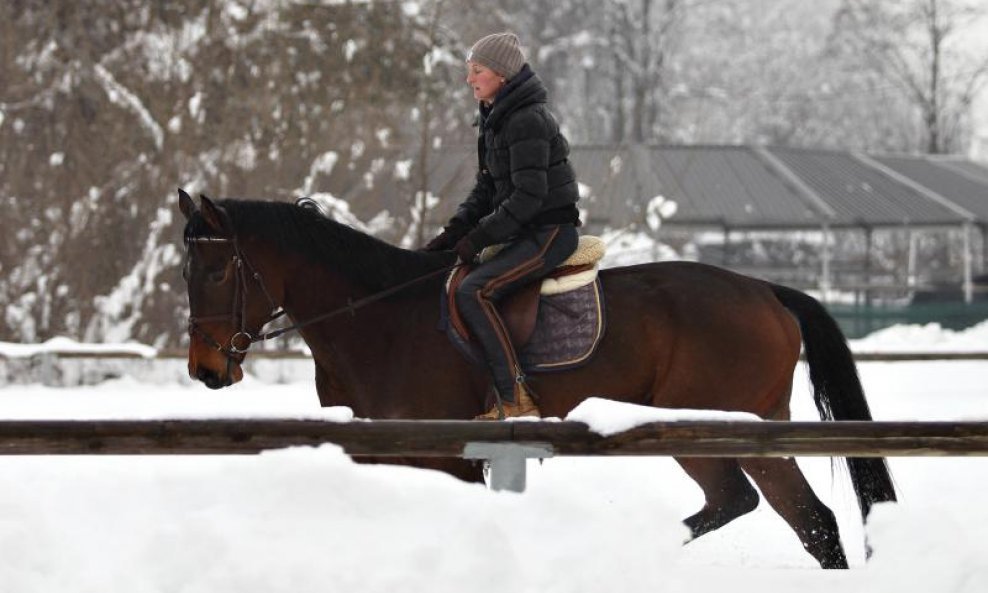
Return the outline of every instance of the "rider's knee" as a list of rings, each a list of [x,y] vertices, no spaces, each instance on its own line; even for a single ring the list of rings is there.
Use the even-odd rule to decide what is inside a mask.
[[[480,300],[483,296],[482,291],[482,287],[474,285],[465,281],[455,289],[454,297],[458,308],[471,307],[476,307],[480,304]]]

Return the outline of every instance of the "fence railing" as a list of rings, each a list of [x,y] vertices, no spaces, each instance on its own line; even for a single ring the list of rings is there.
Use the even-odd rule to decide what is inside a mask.
[[[920,350],[896,352],[855,352],[853,355],[856,361],[914,361],[937,360],[988,360],[988,349],[981,351],[926,351]],[[27,357],[9,358],[0,353],[0,360],[10,360],[27,359],[55,361],[59,359],[130,360],[149,360],[140,354],[126,350],[91,352],[72,350],[70,351],[47,351]],[[295,350],[251,350],[248,359],[283,360],[303,360],[312,359],[309,354]],[[165,349],[159,351],[153,359],[174,360],[185,360],[189,352],[184,349]]]
[[[446,420],[386,420],[343,422],[296,419],[167,419],[159,420],[26,420],[0,421],[0,454],[250,454],[270,449],[336,443],[352,456],[460,457],[467,443],[546,443],[555,455],[578,456],[660,455],[722,457],[988,455],[988,422],[798,421],[675,421],[647,423],[614,435],[601,435],[579,421],[524,421],[490,422]]]
[[[492,488],[524,490],[526,458],[562,456],[798,457],[803,456],[886,457],[895,456],[988,456],[988,422],[789,422],[685,421],[648,423],[614,435],[600,435],[581,422],[503,422],[396,420],[344,422],[282,419],[202,420],[0,421],[0,454],[13,455],[251,454],[270,449],[335,443],[354,457],[457,457],[490,461]]]

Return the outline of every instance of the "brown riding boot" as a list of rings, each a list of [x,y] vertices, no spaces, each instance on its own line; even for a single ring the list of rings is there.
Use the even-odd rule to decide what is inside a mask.
[[[474,420],[497,420],[516,417],[530,417],[541,418],[541,414],[537,405],[530,395],[527,389],[521,387],[516,395],[516,402],[512,403],[506,402],[501,402],[503,410],[503,417],[497,403],[487,413],[476,416]]]

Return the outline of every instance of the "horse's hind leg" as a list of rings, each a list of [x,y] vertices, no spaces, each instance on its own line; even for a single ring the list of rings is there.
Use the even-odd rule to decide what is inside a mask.
[[[689,528],[694,539],[704,534],[719,528],[733,520],[757,508],[759,498],[758,493],[742,472],[737,460],[722,458],[675,458],[686,472],[703,490],[705,497],[704,507],[698,512],[684,520],[684,524]]]
[[[796,533],[806,550],[825,568],[848,568],[848,563],[840,539],[836,518],[832,511],[817,498],[793,458],[747,458],[740,461],[742,467],[755,482],[768,502]]]

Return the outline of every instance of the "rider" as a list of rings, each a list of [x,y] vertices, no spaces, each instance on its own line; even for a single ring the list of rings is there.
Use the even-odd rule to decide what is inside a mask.
[[[467,57],[467,81],[479,103],[478,171],[474,188],[439,235],[423,248],[430,251],[454,249],[464,263],[472,263],[483,247],[503,243],[507,245],[488,261],[476,264],[454,294],[460,315],[485,354],[505,417],[542,415],[532,398],[505,326],[494,305],[506,295],[523,285],[543,277],[575,251],[578,241],[579,212],[576,206],[579,196],[574,170],[568,159],[569,146],[547,104],[547,89],[526,62],[515,34],[505,32],[488,35],[475,43]],[[499,419],[499,405],[477,419]]]

